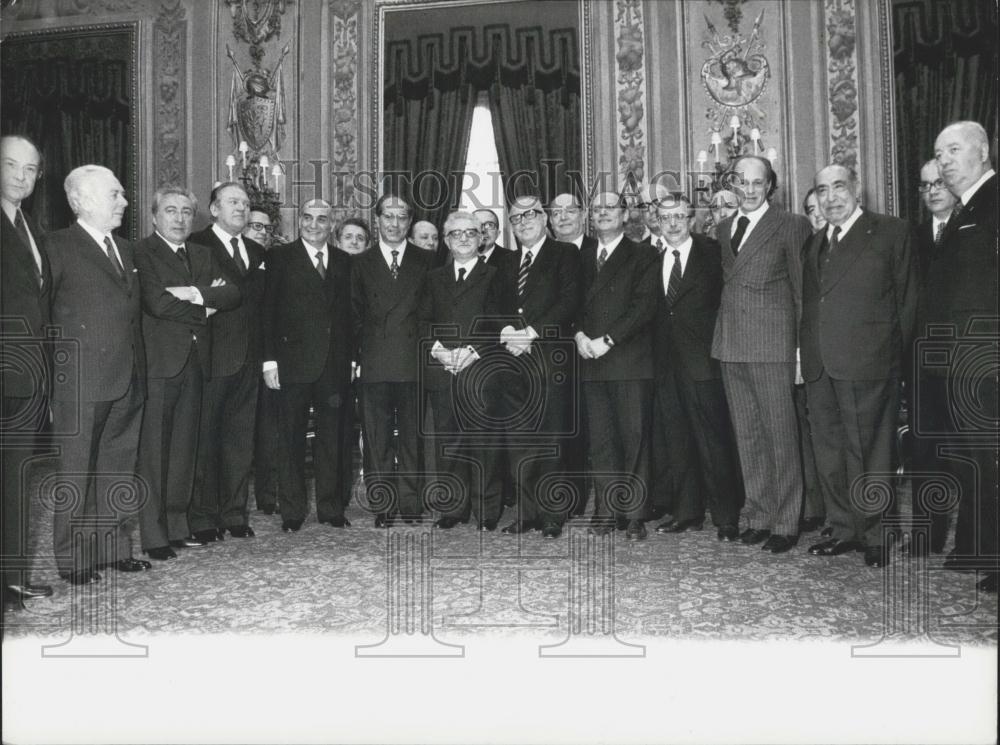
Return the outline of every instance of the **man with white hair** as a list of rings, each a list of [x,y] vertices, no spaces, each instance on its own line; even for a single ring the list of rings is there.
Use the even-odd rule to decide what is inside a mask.
[[[140,289],[130,242],[111,233],[120,226],[127,204],[123,186],[109,169],[96,165],[85,165],[71,171],[64,182],[67,199],[78,221],[72,226],[46,235],[44,243],[52,271],[52,323],[72,344],[73,358],[66,368],[76,377],[54,389],[51,404],[53,429],[59,445],[56,489],[72,495],[72,504],[55,511],[53,547],[60,577],[73,584],[90,584],[101,579],[97,569],[107,566],[126,572],[144,571],[152,565],[132,558],[129,536],[131,519],[142,505],[143,493],[134,476],[146,383],[145,353],[141,327]]]

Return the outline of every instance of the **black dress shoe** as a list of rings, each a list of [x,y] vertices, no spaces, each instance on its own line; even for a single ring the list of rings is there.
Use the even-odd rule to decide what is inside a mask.
[[[501,532],[505,534],[514,535],[524,533],[536,529],[532,522],[516,520],[503,528]]]
[[[108,565],[114,568],[118,571],[131,573],[145,571],[152,568],[152,564],[147,561],[128,557]]]
[[[435,528],[444,529],[451,529],[460,523],[459,519],[450,517],[442,517],[437,520],[433,524]]]
[[[733,542],[739,540],[739,530],[737,525],[723,525],[718,528],[717,537],[719,541],[728,542]]]
[[[820,537],[832,537],[833,533],[833,528],[829,526],[823,529],[820,533]]]
[[[498,521],[494,519],[490,519],[479,522],[477,527],[479,531],[491,532],[496,530]]]
[[[863,545],[855,541],[842,541],[834,539],[830,539],[813,545],[808,550],[809,554],[817,556],[837,556],[851,552],[859,552],[864,550]]]
[[[748,545],[753,545],[764,542],[771,534],[769,530],[748,528],[740,536],[741,543]]]
[[[818,517],[808,517],[802,518],[799,522],[799,527],[800,533],[817,531],[822,527],[825,522],[825,517],[820,516]]]
[[[867,566],[875,568],[881,568],[885,566],[889,563],[889,556],[883,545],[869,546],[864,548],[864,561]]]
[[[671,519],[658,525],[654,530],[658,533],[663,534],[701,531],[703,528],[703,521],[679,521]]]
[[[177,558],[177,554],[168,546],[163,546],[145,550],[144,553],[152,559],[160,561],[173,560]]]
[[[59,577],[73,585],[83,585],[92,584],[98,582],[102,579],[98,572],[91,570],[82,570],[74,572],[60,572]]]
[[[978,582],[976,586],[978,591],[993,594],[998,594],[998,572],[988,572],[985,577]]]
[[[561,535],[562,527],[558,523],[552,522],[547,522],[542,527],[542,537],[552,539],[557,538]]]
[[[219,540],[223,540],[225,531],[220,529],[212,528],[203,530],[195,531],[191,537],[206,544],[218,541]]]
[[[626,527],[626,538],[631,541],[642,540],[647,537],[647,533],[644,522],[641,520],[630,520]]]
[[[762,546],[762,550],[768,551],[773,554],[778,554],[787,552],[797,544],[798,536],[788,536],[776,534],[772,534],[765,542]]]
[[[169,545],[175,548],[193,548],[206,546],[208,541],[200,538],[195,535],[191,535],[182,539],[170,540]],[[216,533],[213,528],[213,533]],[[214,538],[210,540],[215,540]]]
[[[19,601],[43,597],[50,597],[53,593],[52,586],[42,585],[22,584],[24,585],[7,585],[4,589],[4,595],[8,598]]]
[[[231,536],[237,538],[255,537],[255,531],[248,525],[239,525],[237,526],[230,526],[228,529]]]
[[[269,516],[274,514],[276,510],[276,506],[272,504],[268,505],[258,506],[258,511],[264,514]]]
[[[327,524],[333,527],[339,528],[350,527],[351,523],[343,516],[334,517],[326,519],[322,519],[318,521],[321,524]]]
[[[303,520],[291,520],[284,520],[281,527],[283,532],[295,532],[299,531],[303,523]]]

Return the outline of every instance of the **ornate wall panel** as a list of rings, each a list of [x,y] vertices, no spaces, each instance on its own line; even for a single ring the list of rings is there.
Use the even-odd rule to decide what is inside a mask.
[[[187,149],[186,113],[187,107],[187,23],[184,8],[179,0],[164,0],[153,27],[154,133],[153,162],[153,182],[156,187],[169,183],[187,185],[186,153]]]
[[[360,80],[358,72],[359,52],[359,24],[360,0],[332,0],[330,6],[330,44],[333,67],[333,81],[330,93],[332,112],[332,167],[331,200],[338,218],[361,215],[362,211],[355,202],[354,174],[358,171],[358,146],[362,139],[360,128],[359,106]]]
[[[644,59],[645,55],[645,30],[642,0],[615,0],[615,80],[618,115],[617,128],[618,164],[620,175],[623,179],[634,179],[633,183],[642,184],[647,178],[647,161],[648,157],[644,119],[647,106]]]
[[[857,27],[855,0],[825,0],[825,9],[828,87],[830,146],[830,160],[856,169],[860,168],[858,148],[859,144],[859,126],[858,115],[859,99],[858,82]]]

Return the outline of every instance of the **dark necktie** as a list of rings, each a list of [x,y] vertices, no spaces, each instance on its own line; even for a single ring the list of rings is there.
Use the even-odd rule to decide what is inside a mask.
[[[125,280],[125,274],[124,269],[115,251],[110,238],[106,236],[104,239],[104,244],[106,253],[114,268],[120,280]]]
[[[662,238],[657,238],[655,245],[657,251],[661,256],[665,251],[666,247],[664,242]]]
[[[840,226],[835,226],[832,235],[828,243],[825,239],[821,245],[819,256],[819,273],[821,278],[830,258],[837,248],[839,243],[839,237],[841,230]]]
[[[605,264],[607,260],[607,255],[608,253],[606,248],[602,247],[600,252],[597,258],[596,265],[596,269],[598,273],[599,273]]]
[[[950,221],[955,219],[960,217],[963,213],[965,205],[962,202],[960,198],[956,203],[953,209],[952,215]]]
[[[458,271],[457,282],[460,286],[464,282],[466,274],[466,268],[459,268]]]
[[[191,267],[189,257],[185,246],[181,245],[177,250],[177,255],[182,261],[184,265],[188,275],[191,276]]]
[[[674,262],[669,276],[666,297],[668,306],[672,306],[679,291],[679,287],[682,277],[682,270],[681,266],[680,253],[678,249],[674,249],[672,252],[674,256]]]
[[[945,221],[938,223],[934,237],[934,242],[935,246],[940,246],[942,241],[943,234],[947,224]]]
[[[532,262],[532,252],[529,250],[525,252],[518,274],[517,290],[519,298],[524,296],[525,292],[527,278],[529,273]]]
[[[399,270],[399,266],[398,259],[399,251],[394,249],[395,250],[391,250],[392,261],[390,266],[390,270],[392,277],[394,280],[398,279]]]
[[[316,259],[316,267],[317,271],[322,279],[326,280],[326,271],[324,259],[324,254],[322,250],[317,250],[315,255]]]
[[[749,225],[749,219],[745,216],[740,216],[737,222],[737,228],[732,237],[731,244],[731,248],[734,255],[738,253],[739,248]]]
[[[34,260],[36,272],[36,278],[40,286],[43,281],[41,266],[41,258],[33,244],[20,208],[18,208],[16,212],[14,225],[16,230],[26,245],[31,251]]]
[[[240,251],[238,238],[232,237],[230,242],[233,250],[233,258],[241,275],[247,274],[247,266],[244,262]]]

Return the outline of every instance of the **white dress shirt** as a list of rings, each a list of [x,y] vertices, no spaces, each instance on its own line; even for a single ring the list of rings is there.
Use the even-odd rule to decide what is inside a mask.
[[[681,276],[683,277],[693,244],[693,239],[689,236],[683,243],[678,246],[672,246],[666,242],[666,249],[663,255],[663,263],[661,275],[663,291],[665,296],[668,287],[670,275],[674,264],[675,258],[672,251],[679,251],[679,257],[681,265]]]

